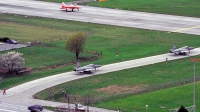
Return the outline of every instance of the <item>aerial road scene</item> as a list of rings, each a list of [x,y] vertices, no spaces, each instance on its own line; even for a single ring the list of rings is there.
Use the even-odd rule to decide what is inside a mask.
[[[0,112],[200,112],[200,8],[200,1],[196,0],[161,0],[63,0],[0,0]]]

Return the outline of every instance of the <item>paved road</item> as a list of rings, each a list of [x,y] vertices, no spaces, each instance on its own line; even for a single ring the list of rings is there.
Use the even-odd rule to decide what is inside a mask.
[[[200,35],[200,19],[198,18],[175,16],[158,14],[129,11],[118,10],[103,8],[98,8],[86,6],[81,6],[83,7],[80,11],[72,12],[67,12],[59,10],[60,4],[56,3],[49,3],[37,1],[27,0],[0,0],[0,12],[5,13],[12,13],[26,15],[45,17],[61,19],[80,21],[87,22],[113,25],[131,27],[147,29],[164,31],[185,33],[192,34]],[[7,91],[7,95],[0,95],[1,102],[0,106],[1,112],[27,112],[26,107],[30,105],[36,104],[40,104],[48,106],[52,106],[65,105],[62,103],[56,103],[54,102],[37,100],[32,98],[32,95],[42,90],[55,85],[65,82],[77,79],[92,76],[90,75],[79,75],[74,72],[70,72],[66,73],[63,73],[33,81],[11,88]],[[185,56],[176,56],[172,54],[165,54],[139,59],[112,64],[103,66],[97,72],[91,75],[98,75],[104,73],[116,71],[145,65],[157,63],[165,61],[166,56],[170,60],[172,60],[200,54],[200,48],[197,48],[191,53]],[[96,110],[100,112],[112,112],[112,110],[108,110],[95,108],[91,107],[92,110]]]
[[[196,48],[190,53],[186,55],[175,55],[172,53],[163,54],[149,57],[139,59],[117,63],[106,65],[102,66],[98,71],[92,74],[89,74],[81,75],[73,71],[74,72],[71,72],[63,73],[47,77],[36,80],[22,84],[18,86],[11,88],[8,90],[7,91],[7,95],[0,95],[0,97],[1,101],[6,103],[15,105],[18,104],[25,106],[28,106],[34,104],[39,104],[49,106],[53,106],[66,105],[66,104],[40,100],[34,99],[32,97],[34,94],[44,89],[51,87],[55,85],[77,79],[91,76],[95,75],[99,75],[105,73],[122,70],[146,65],[153,64],[161,62],[165,62],[167,56],[169,61],[172,60],[189,57],[191,56],[198,55],[200,54],[200,48]],[[111,110],[107,110],[91,107],[91,109],[101,112],[114,112]],[[13,101],[14,99],[14,103]]]
[[[3,43],[5,44],[0,44],[0,51],[4,51],[13,49],[27,47],[27,45],[23,44],[11,44]]]
[[[101,8],[86,6],[82,6],[82,8],[80,11],[72,12],[68,12],[62,11],[59,9],[61,5],[61,3],[50,3],[38,1],[28,0],[0,0],[0,12],[5,13],[12,13],[26,15],[45,17],[61,19],[79,21],[95,23],[114,25],[138,28],[154,30],[173,32],[177,32],[191,34],[200,35],[200,19],[198,18],[176,16],[159,14],[147,13],[130,11]]]

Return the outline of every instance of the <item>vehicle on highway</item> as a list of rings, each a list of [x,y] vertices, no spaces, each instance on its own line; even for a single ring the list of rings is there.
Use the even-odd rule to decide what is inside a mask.
[[[8,42],[6,43],[14,44],[18,44],[18,42],[12,39],[10,39],[6,41]]]
[[[28,109],[29,110],[32,112],[39,112],[43,110],[43,107],[40,105],[31,105],[33,106],[29,106]]]
[[[186,54],[186,53],[190,53],[191,51],[192,50],[196,48],[192,47],[186,46],[180,48],[176,48],[175,44],[174,46],[173,44],[172,49],[170,49],[170,53],[181,54],[187,55]]]
[[[75,68],[74,66],[74,71],[76,71],[82,73],[92,73],[92,72],[97,70],[95,69],[101,67],[101,65],[90,64],[82,67],[81,66],[79,62],[77,62],[77,66]]]
[[[68,4],[66,5],[63,1],[60,9],[64,9],[64,10],[68,11],[68,9],[72,9],[70,10],[74,11],[74,9],[78,9],[78,12],[81,7],[79,6],[75,3]]]

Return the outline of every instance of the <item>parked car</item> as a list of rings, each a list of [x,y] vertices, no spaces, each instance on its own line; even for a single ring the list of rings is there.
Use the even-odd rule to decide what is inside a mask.
[[[85,110],[84,106],[79,103],[77,105],[77,110],[81,111],[85,111]]]
[[[6,43],[14,44],[18,44],[18,42],[12,39],[10,39],[6,41],[8,42]]]
[[[40,105],[32,105],[34,106],[30,106],[29,105],[28,110],[31,110],[31,112],[39,112],[43,110],[43,107]]]

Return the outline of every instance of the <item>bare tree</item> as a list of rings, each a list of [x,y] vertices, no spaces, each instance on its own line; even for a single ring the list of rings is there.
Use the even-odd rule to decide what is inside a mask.
[[[64,97],[66,98],[68,105],[69,110],[70,108],[70,104],[69,106],[70,102],[72,96],[66,93],[64,93]]]
[[[13,73],[14,70],[19,68],[23,66],[24,64],[25,60],[22,56],[24,55],[21,53],[17,53],[19,52],[11,51],[13,52],[9,52],[5,54],[0,55],[0,68],[4,68],[8,70],[8,72]]]
[[[77,33],[73,35],[71,35],[68,39],[66,43],[66,49],[72,52],[75,52],[76,56],[76,59],[80,58],[79,57],[79,53],[82,52],[83,52],[84,47],[86,40],[87,34],[82,32],[78,32],[80,33]]]
[[[94,103],[94,96],[89,94],[85,95],[87,96],[83,96],[84,102],[86,106],[87,104],[87,112],[89,112],[89,106],[92,105],[93,101]]]

